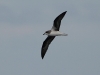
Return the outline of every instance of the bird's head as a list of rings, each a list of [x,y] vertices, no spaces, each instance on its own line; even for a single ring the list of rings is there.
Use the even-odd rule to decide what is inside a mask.
[[[50,34],[51,30],[49,30],[47,31],[42,35],[46,35]]]

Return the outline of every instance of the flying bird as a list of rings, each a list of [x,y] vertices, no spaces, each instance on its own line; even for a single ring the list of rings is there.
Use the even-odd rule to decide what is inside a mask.
[[[42,59],[43,59],[45,55],[50,44],[56,36],[67,36],[68,34],[63,33],[59,31],[60,26],[61,22],[61,21],[65,15],[67,11],[64,12],[60,14],[60,15],[55,18],[53,25],[51,29],[51,30],[46,31],[43,35],[48,35],[48,36],[43,43],[41,50],[41,55]]]

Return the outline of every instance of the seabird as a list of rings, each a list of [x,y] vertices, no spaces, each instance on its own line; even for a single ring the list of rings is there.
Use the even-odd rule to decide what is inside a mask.
[[[43,59],[46,53],[49,46],[49,45],[55,37],[56,36],[66,36],[68,35],[59,31],[59,30],[61,22],[61,21],[66,13],[68,11],[66,11],[62,13],[57,17],[56,17],[54,21],[53,26],[51,29],[51,30],[46,31],[43,35],[48,35],[48,36],[43,43],[41,50],[41,55],[42,59]]]

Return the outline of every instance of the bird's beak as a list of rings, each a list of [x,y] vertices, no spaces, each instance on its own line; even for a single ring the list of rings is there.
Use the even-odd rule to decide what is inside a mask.
[[[42,34],[45,35],[45,34],[46,33]]]
[[[45,35],[49,35],[46,33],[42,34]]]

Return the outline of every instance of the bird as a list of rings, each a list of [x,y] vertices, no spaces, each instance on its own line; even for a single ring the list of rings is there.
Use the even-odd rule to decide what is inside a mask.
[[[47,37],[44,41],[42,45],[41,51],[41,55],[42,59],[43,59],[47,51],[50,44],[56,36],[67,36],[68,34],[60,32],[59,29],[60,29],[61,21],[65,15],[67,11],[64,12],[57,16],[53,22],[53,26],[52,26],[51,30],[45,31],[46,32],[42,35],[47,35]]]

